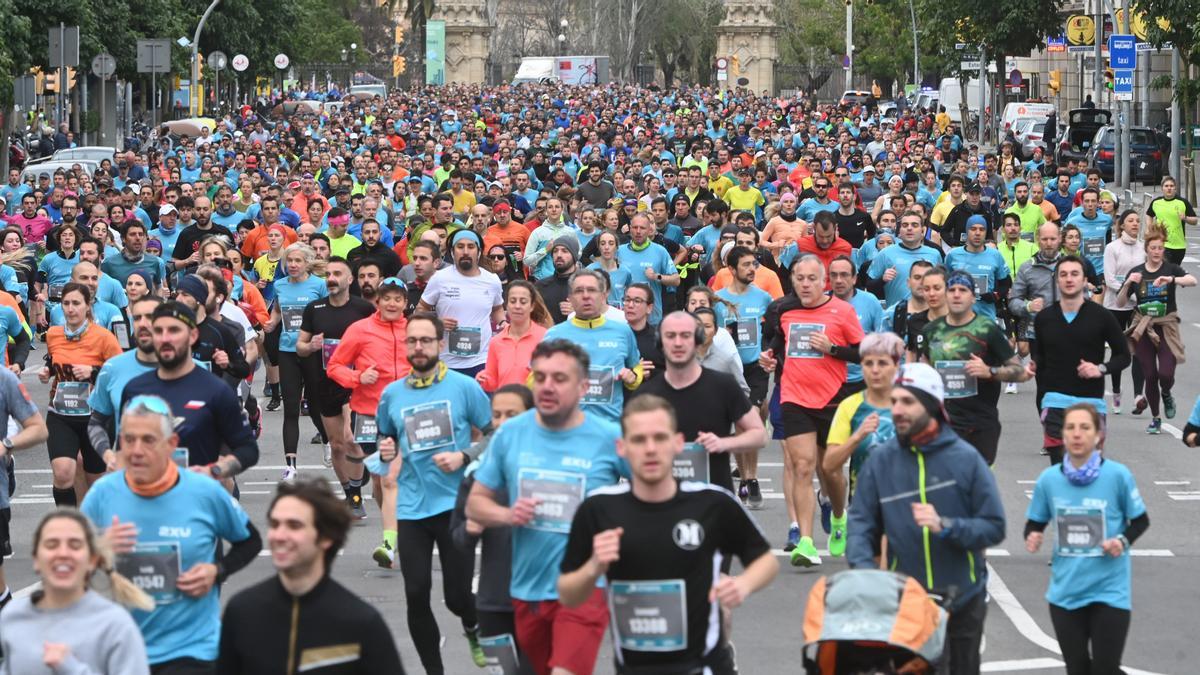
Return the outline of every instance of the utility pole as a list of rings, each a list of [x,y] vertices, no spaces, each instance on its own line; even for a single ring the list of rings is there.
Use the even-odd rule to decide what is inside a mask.
[[[203,99],[200,93],[199,57],[198,52],[201,33],[208,18],[222,0],[213,0],[202,16],[197,26],[192,43],[191,81],[189,101],[195,101],[191,114],[199,116],[203,116]]]
[[[853,4],[852,0],[846,0],[846,33],[845,37],[846,53],[846,60],[845,89],[849,90],[853,88],[853,71],[854,57],[853,34]]]

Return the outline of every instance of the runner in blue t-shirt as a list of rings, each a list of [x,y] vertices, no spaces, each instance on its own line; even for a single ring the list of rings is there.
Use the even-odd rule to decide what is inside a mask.
[[[650,320],[651,324],[656,324],[662,319],[662,298],[664,286],[679,286],[680,278],[674,261],[665,248],[651,240],[655,227],[647,214],[639,213],[632,217],[629,224],[631,241],[619,247],[617,257],[621,266],[629,268],[633,283],[647,283],[653,291],[655,299]]]
[[[275,298],[266,329],[267,334],[279,329],[279,383],[282,390],[284,417],[282,433],[285,459],[284,480],[290,480],[297,475],[297,454],[299,438],[299,423],[302,393],[305,385],[316,386],[321,380],[321,356],[316,354],[301,358],[295,351],[305,308],[310,302],[328,296],[328,290],[323,279],[309,274],[315,259],[315,252],[309,245],[297,242],[286,247],[281,263],[285,265],[287,276],[272,282]]]
[[[964,246],[952,249],[946,256],[946,267],[953,271],[965,271],[975,280],[976,300],[973,310],[995,322],[997,318],[996,306],[1004,301],[1012,284],[1008,266],[1002,254],[994,248],[986,246],[987,222],[982,216],[972,215],[966,221],[966,241]]]
[[[1084,188],[1081,197],[1082,210],[1068,217],[1065,223],[1079,227],[1082,237],[1081,251],[1083,255],[1093,266],[1097,275],[1103,275],[1104,254],[1106,245],[1111,241],[1113,221],[1111,216],[1099,210],[1099,191],[1093,188]]]
[[[914,262],[924,260],[934,265],[942,264],[943,257],[940,251],[923,243],[925,234],[925,226],[922,218],[918,213],[908,212],[901,216],[897,232],[899,242],[882,250],[872,259],[868,272],[869,279],[884,290],[885,304],[890,307],[912,295],[908,285],[908,273]]]
[[[372,472],[381,469],[397,479],[397,552],[405,585],[408,626],[425,671],[441,673],[440,632],[430,604],[433,546],[438,547],[445,605],[461,619],[472,653],[479,663],[483,656],[478,640],[478,626],[472,584],[473,554],[456,547],[451,539],[450,520],[469,455],[473,431],[491,432],[491,407],[486,394],[473,378],[449,369],[439,358],[440,345],[445,331],[439,319],[417,314],[408,321],[406,343],[411,372],[408,376],[387,386],[380,399],[376,421],[380,439],[390,439],[399,449],[399,457],[384,467],[372,467]],[[381,459],[382,450],[371,457]]]

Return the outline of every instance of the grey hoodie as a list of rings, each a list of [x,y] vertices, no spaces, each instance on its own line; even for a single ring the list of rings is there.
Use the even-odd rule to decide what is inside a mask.
[[[34,607],[30,597],[15,599],[4,610],[0,628],[0,645],[3,649],[4,661],[0,673],[9,675],[149,675],[146,649],[142,636],[129,611],[89,589],[79,601],[69,607],[45,610]],[[44,642],[67,644],[70,653],[59,668],[51,669],[43,663]]]

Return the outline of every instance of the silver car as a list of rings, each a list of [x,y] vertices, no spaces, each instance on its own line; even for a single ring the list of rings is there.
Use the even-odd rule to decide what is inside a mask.
[[[1027,159],[1032,158],[1034,149],[1040,147],[1044,154],[1048,146],[1044,139],[1045,128],[1047,120],[1043,118],[1036,118],[1022,117],[1013,122],[1013,131],[1019,147],[1020,157]]]

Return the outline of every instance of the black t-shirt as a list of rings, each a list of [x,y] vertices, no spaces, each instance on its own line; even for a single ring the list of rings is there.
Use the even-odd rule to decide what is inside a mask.
[[[943,317],[928,322],[921,333],[918,354],[942,375],[946,388],[945,406],[956,428],[986,429],[999,422],[997,405],[1001,389],[1000,381],[990,378],[974,378],[964,374],[963,364],[976,354],[989,367],[1003,365],[1015,355],[1004,332],[989,318],[978,314],[969,322],[960,326],[953,326]]]
[[[701,376],[693,383],[682,389],[676,389],[668,383],[665,377],[656,377],[644,383],[636,390],[635,395],[654,394],[666,399],[675,409],[678,427],[686,442],[693,442],[701,432],[709,432],[721,437],[730,437],[733,424],[751,410],[751,404],[733,376],[724,372],[702,368]],[[733,489],[728,453],[709,454],[709,479],[711,483],[729,489]]]
[[[623,527],[619,560],[610,566],[606,576],[613,610],[612,624],[618,632],[614,639],[625,665],[670,673],[697,672],[686,668],[710,653],[708,636],[722,631],[720,615],[709,601],[708,594],[714,584],[718,558],[737,556],[744,566],[770,551],[766,538],[752,518],[728,491],[692,482],[681,483],[675,497],[663,503],[642,502],[632,495],[630,484],[607,487],[590,495],[576,510],[561,567],[564,573],[581,568],[592,555],[593,536],[608,529]],[[683,642],[682,648],[668,651],[646,651],[646,647],[662,649]],[[717,639],[713,644],[724,645],[725,639]]]
[[[921,350],[922,342],[921,336],[924,329],[930,322],[928,315],[928,309],[918,312],[908,314],[905,327],[907,332],[901,335],[904,339],[906,343],[906,347],[909,351],[920,354]]]
[[[649,381],[658,377],[665,367],[665,360],[658,341],[658,333],[656,327],[648,322],[641,331],[634,330],[635,337],[642,360],[650,361],[655,367],[645,375],[643,386]]]
[[[215,353],[219,350],[224,351],[229,359],[228,368],[233,369],[245,361],[244,349],[239,342],[237,333],[210,315],[197,325],[198,338],[192,349],[194,358],[204,363],[212,373],[223,378],[227,369],[218,365],[214,360]]]
[[[845,215],[839,212],[835,212],[835,218],[838,229],[838,235],[847,241],[854,249],[861,248],[866,240],[875,236],[876,226],[870,215],[861,209],[855,209],[851,215]]]
[[[329,358],[350,325],[373,314],[376,310],[372,303],[360,297],[351,295],[345,305],[336,306],[331,303],[328,297],[318,299],[309,303],[303,311],[300,329],[310,335],[323,335],[323,352],[321,356],[323,365],[327,365]]]
[[[1161,277],[1180,277],[1189,273],[1180,266],[1164,260],[1160,267],[1153,272],[1147,271],[1145,263],[1136,266],[1130,270],[1129,274],[1140,273],[1141,281],[1137,284],[1126,283],[1130,287],[1129,296],[1139,305],[1146,303],[1161,302],[1166,304],[1166,314],[1177,311],[1176,298],[1176,283],[1168,282],[1161,286],[1154,286],[1155,280]],[[1148,306],[1144,312],[1149,312]]]

